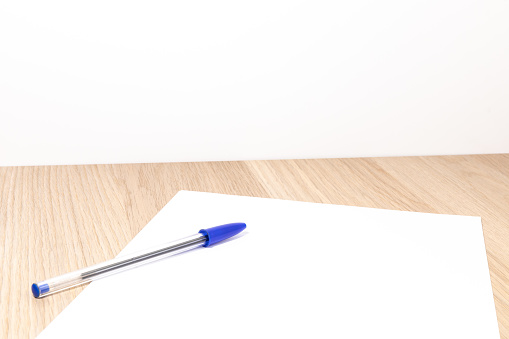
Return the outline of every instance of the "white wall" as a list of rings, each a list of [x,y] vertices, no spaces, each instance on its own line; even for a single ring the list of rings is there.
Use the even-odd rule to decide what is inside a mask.
[[[438,0],[299,1],[293,0],[241,1],[214,0],[158,1],[22,1],[8,0],[0,2],[0,165],[64,164],[378,156],[481,153],[509,152],[509,0]]]

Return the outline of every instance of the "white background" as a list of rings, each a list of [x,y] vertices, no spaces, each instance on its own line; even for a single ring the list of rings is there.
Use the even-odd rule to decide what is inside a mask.
[[[383,156],[509,152],[509,0],[467,1],[463,0],[311,1],[280,0],[260,1],[117,1],[17,1],[0,2],[0,165],[20,165],[227,160],[293,158]]]

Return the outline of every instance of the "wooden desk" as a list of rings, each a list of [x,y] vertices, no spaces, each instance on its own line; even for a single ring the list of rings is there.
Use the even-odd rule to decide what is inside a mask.
[[[509,338],[509,155],[496,155],[302,160],[189,163],[26,167],[0,167],[0,337],[35,337],[82,291],[81,287],[41,300],[34,300],[29,287],[32,282],[61,274],[114,257],[180,189],[305,201],[424,212],[481,216],[482,220],[499,326],[503,338]]]

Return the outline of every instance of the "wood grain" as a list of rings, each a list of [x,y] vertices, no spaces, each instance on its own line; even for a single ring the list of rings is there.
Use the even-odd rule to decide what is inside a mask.
[[[337,204],[425,212],[481,216],[482,220],[498,320],[502,338],[509,337],[509,155],[498,155],[300,160],[190,163],[24,167],[0,167],[0,337],[35,337],[82,291],[81,287],[41,300],[34,300],[29,289],[32,282],[64,273],[114,257],[180,189]]]

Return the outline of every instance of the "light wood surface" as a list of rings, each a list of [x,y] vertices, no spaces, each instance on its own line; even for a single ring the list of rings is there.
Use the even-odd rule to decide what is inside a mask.
[[[305,201],[424,212],[481,216],[482,220],[496,308],[502,338],[509,338],[509,155],[496,155],[302,160],[155,164],[21,167],[0,167],[0,337],[35,337],[81,292],[81,287],[40,300],[33,299],[29,288],[31,283],[109,259],[117,254],[180,189]]]

